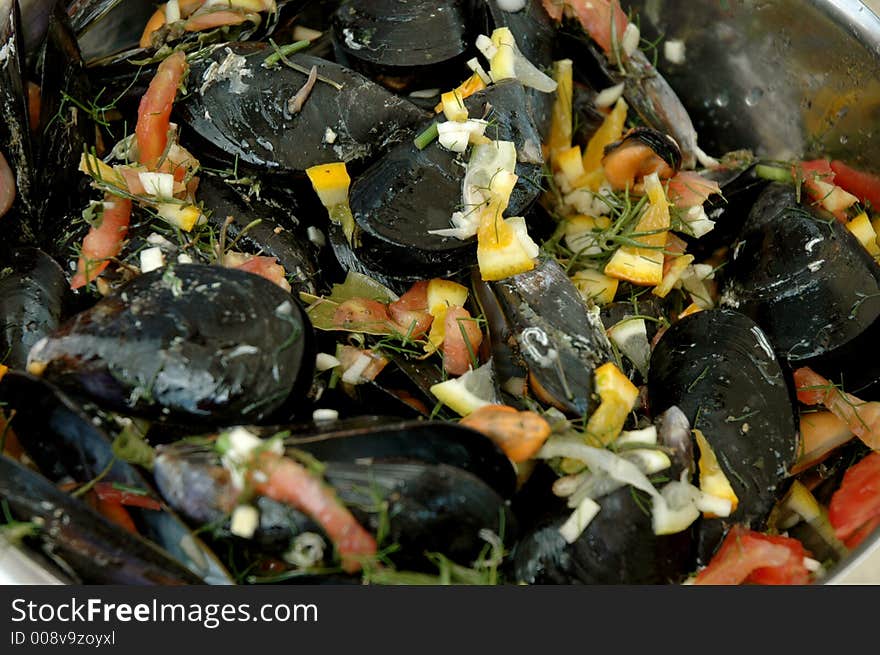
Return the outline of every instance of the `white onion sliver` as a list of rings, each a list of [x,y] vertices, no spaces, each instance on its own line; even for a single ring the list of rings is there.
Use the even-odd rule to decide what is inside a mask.
[[[601,92],[597,94],[594,104],[599,107],[604,108],[613,106],[622,95],[625,87],[625,83],[621,83],[602,90]]]
[[[372,361],[369,355],[361,353],[351,366],[344,372],[341,378],[343,382],[350,384],[357,384],[361,382],[363,372],[365,371]]]
[[[559,532],[569,545],[577,540],[599,512],[601,508],[596,502],[589,498],[585,498],[575,509],[570,516],[559,529]]]

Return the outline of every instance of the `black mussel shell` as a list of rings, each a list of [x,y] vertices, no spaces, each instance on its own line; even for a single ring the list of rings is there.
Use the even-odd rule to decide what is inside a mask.
[[[87,584],[152,585],[183,585],[204,584],[203,580],[154,544],[112,523],[83,502],[60,490],[45,478],[4,455],[0,457],[0,497],[18,521],[39,522],[40,537],[51,552],[67,564]]]
[[[365,415],[349,419],[311,425],[264,427],[257,429],[264,437],[287,429],[292,434],[284,440],[286,447],[303,450],[322,461],[356,461],[369,458],[388,460],[403,459],[453,466],[481,478],[504,497],[509,497],[514,493],[515,481],[514,470],[509,460],[494,443],[483,435],[468,428],[449,421],[407,420],[390,417]]]
[[[316,294],[321,283],[315,245],[306,238],[306,229],[291,212],[257,199],[245,199],[220,177],[204,173],[199,180],[198,197],[216,234],[220,233],[227,218],[231,216],[233,220],[227,226],[227,244],[235,241],[237,251],[275,257],[284,268],[294,293],[301,292]]]
[[[265,68],[262,63],[275,51],[268,45],[255,43],[234,43],[218,46],[210,56],[192,65],[189,78],[192,94],[175,104],[175,111],[185,127],[184,138],[194,139],[193,152],[202,152],[230,165],[237,161],[240,166],[290,173],[301,173],[312,166],[341,160],[355,167],[390,146],[412,137],[415,126],[425,120],[426,113],[366,78],[335,63],[305,54],[296,54],[287,59],[305,70],[305,74],[281,64],[274,68]],[[338,89],[319,78],[299,112],[292,115],[287,102],[305,85],[311,66],[316,66],[319,75],[342,87]]]
[[[403,3],[396,0],[354,0],[342,4],[333,15],[333,34],[337,60],[395,91],[417,88],[413,85],[446,87],[455,85],[474,37],[471,32],[466,0],[409,0]]]
[[[595,409],[596,402],[592,395],[594,369],[614,358],[611,347],[600,319],[589,312],[582,298],[559,264],[551,258],[541,257],[536,269],[490,284],[502,308],[510,337],[502,338],[508,343],[513,339],[520,359],[528,369],[530,387],[537,397],[572,416],[586,416]]]
[[[552,20],[544,9],[540,0],[527,0],[526,5],[522,10],[510,12],[500,8],[496,0],[486,0],[485,4],[488,24],[484,33],[489,36],[494,28],[507,27],[515,39],[517,46],[525,58],[541,70],[550,71],[554,61],[554,47],[556,39],[556,29]],[[528,87],[526,94],[529,105],[529,111],[542,138],[543,144],[549,132],[555,93],[545,93]]]
[[[511,556],[512,575],[515,581],[530,584],[670,584],[680,582],[695,566],[693,536],[690,531],[660,536],[653,534],[649,497],[639,491],[627,486],[599,499],[601,509],[577,540],[569,545],[558,531],[573,510],[559,511],[554,517],[539,520],[532,529],[517,542]]]
[[[797,455],[798,429],[792,398],[785,373],[763,331],[748,316],[726,309],[712,309],[690,315],[672,325],[659,340],[652,353],[649,380],[649,402],[652,414],[657,416],[673,405],[681,409],[694,429],[700,430],[712,448],[739,501],[736,509],[729,518],[702,520],[699,526],[701,556],[710,555],[722,538],[725,527],[740,522],[760,531],[777,500]]]
[[[821,374],[844,384],[848,392],[855,393],[880,380],[880,365],[864,355],[875,351],[880,328],[880,266],[842,223],[820,210],[798,200],[794,186],[774,183],[761,194],[733,248],[722,289],[722,304],[750,316],[766,334],[779,356],[795,367],[808,365]]]
[[[10,372],[0,380],[0,395],[8,410],[13,411],[17,438],[29,458],[47,478],[57,483],[71,481],[85,484],[97,479],[140,491],[149,497],[159,498],[152,485],[134,466],[115,456],[111,439],[100,418],[88,415],[76,402],[51,384],[23,373]],[[165,508],[157,510],[128,506],[127,510],[141,535],[159,546],[208,584],[232,584],[233,579],[212,553],[174,513]]]
[[[18,2],[11,0],[1,0],[0,5],[0,49],[4,54],[0,61],[0,151],[15,177],[16,197],[4,220],[9,240],[34,243],[38,232],[36,207],[37,203],[34,185],[35,158],[33,152],[27,101],[28,96],[24,71],[24,47]]]
[[[55,260],[38,248],[24,247],[15,249],[8,259],[0,261],[0,350],[1,362],[10,368],[23,370],[26,366],[28,353],[34,344],[57,328],[64,315],[68,299],[68,283],[64,272]]]
[[[163,421],[221,423],[260,422],[272,416],[288,416],[301,404],[311,382],[314,359],[312,327],[298,300],[261,276],[211,265],[172,265],[142,275],[70,320],[32,349],[28,368],[63,387],[81,391],[105,407]]]
[[[361,246],[354,248],[354,254],[366,268],[389,277],[409,280],[452,276],[476,263],[476,238],[466,240],[429,234],[429,231],[450,228],[452,214],[461,209],[464,168],[456,163],[457,155],[434,143],[420,151],[411,140],[392,149],[356,179],[351,188],[350,205],[360,231]],[[491,139],[515,142],[518,158],[515,172],[518,177],[506,215],[523,216],[541,192],[542,159],[539,136],[529,113],[524,87],[516,81],[503,81],[464,100],[471,116],[487,118],[491,124],[486,133]]]

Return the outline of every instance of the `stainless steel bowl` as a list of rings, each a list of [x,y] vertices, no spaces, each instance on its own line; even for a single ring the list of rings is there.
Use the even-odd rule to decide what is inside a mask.
[[[880,171],[880,18],[860,0],[623,0],[622,4],[638,10],[643,36],[652,40],[660,35],[685,42],[685,63],[672,64],[658,51],[658,67],[681,97],[695,122],[703,149],[713,155],[747,147],[762,156],[781,159],[827,155]],[[880,530],[842,562],[823,580],[824,584],[880,584]],[[0,543],[0,584],[65,583],[64,576],[54,571],[41,571],[38,561],[8,544]]]
[[[687,106],[699,133],[701,147],[712,155],[747,147],[762,156],[781,159],[829,155],[880,172],[880,18],[860,0],[635,0],[621,3],[638,9],[643,36],[652,40],[662,34],[667,39],[681,39],[685,45],[685,62],[677,65],[665,59],[661,48],[657,65]],[[880,530],[876,532],[823,580],[824,584],[880,584]]]

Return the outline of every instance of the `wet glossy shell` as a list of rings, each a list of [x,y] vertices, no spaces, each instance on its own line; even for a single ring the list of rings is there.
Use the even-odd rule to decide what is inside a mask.
[[[139,276],[120,290],[69,321],[31,350],[29,367],[61,386],[85,393],[104,406],[161,420],[220,423],[227,422],[258,422],[278,412],[288,415],[310,383],[314,360],[312,328],[299,302],[272,282],[251,273],[209,265],[174,265]]]
[[[825,376],[844,383],[846,390],[855,393],[880,379],[880,365],[865,359],[865,354],[876,351],[880,329],[880,267],[849,231],[831,216],[797,199],[792,185],[773,184],[762,193],[750,214],[743,231],[733,248],[722,293],[722,304],[748,315],[760,325],[779,355],[796,366],[810,366]]]
[[[678,406],[690,421],[692,428],[701,430],[715,452],[721,467],[739,499],[738,507],[729,519],[704,520],[700,528],[704,551],[714,549],[725,525],[739,521],[761,530],[795,459],[798,441],[795,414],[787,378],[764,333],[751,319],[733,310],[703,310],[688,316],[671,326],[659,340],[652,354],[649,378],[649,401],[652,414],[657,416],[673,405]]]

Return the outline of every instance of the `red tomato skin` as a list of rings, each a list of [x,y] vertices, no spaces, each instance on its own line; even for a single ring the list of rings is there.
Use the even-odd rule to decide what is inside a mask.
[[[83,242],[81,250],[81,256],[78,262],[77,271],[71,281],[71,289],[77,289],[96,279],[109,263],[108,259],[119,255],[129,227],[132,205],[130,200],[108,196],[104,199],[110,206],[105,206],[100,225],[91,228]]]
[[[802,562],[809,554],[798,540],[788,537],[763,534],[740,525],[734,525],[730,530],[710,562],[697,576],[694,583],[700,585],[777,584],[806,584],[810,579],[810,574]]]
[[[94,484],[93,490],[99,499],[109,502],[114,502],[126,506],[134,506],[146,509],[157,510],[161,510],[162,506],[160,502],[147,495],[135,493],[118,489],[111,483],[99,483]]]
[[[863,203],[869,202],[875,210],[880,210],[880,176],[875,175],[852,168],[838,160],[832,160],[830,166],[835,175],[836,182],[841,188],[857,197]]]
[[[167,146],[167,138],[170,125],[170,115],[177,92],[186,71],[186,56],[181,52],[176,52],[162,61],[146,92],[141,99],[135,132],[138,149],[138,162],[155,171]]]
[[[849,541],[852,537],[856,545],[869,535],[871,531],[864,527],[872,523],[875,528],[880,515],[880,452],[874,451],[845,471],[841,485],[833,495],[829,507],[829,521],[835,530],[836,536],[850,545]]]
[[[451,375],[461,375],[467,372],[472,365],[476,366],[471,357],[471,353],[477,357],[483,336],[478,324],[472,319],[467,309],[460,307],[451,307],[447,310],[444,327],[445,334],[443,343],[441,347],[444,359],[444,369]]]
[[[390,322],[386,305],[374,300],[363,298],[353,298],[342,303],[334,310],[333,325],[340,328],[349,329],[370,329],[376,331],[387,330]]]
[[[411,288],[398,300],[388,304],[388,314],[398,327],[398,331],[404,335],[408,335],[412,338],[420,338],[428,331],[434,318],[428,313],[427,302],[427,295],[428,281],[420,281],[413,284]]]

